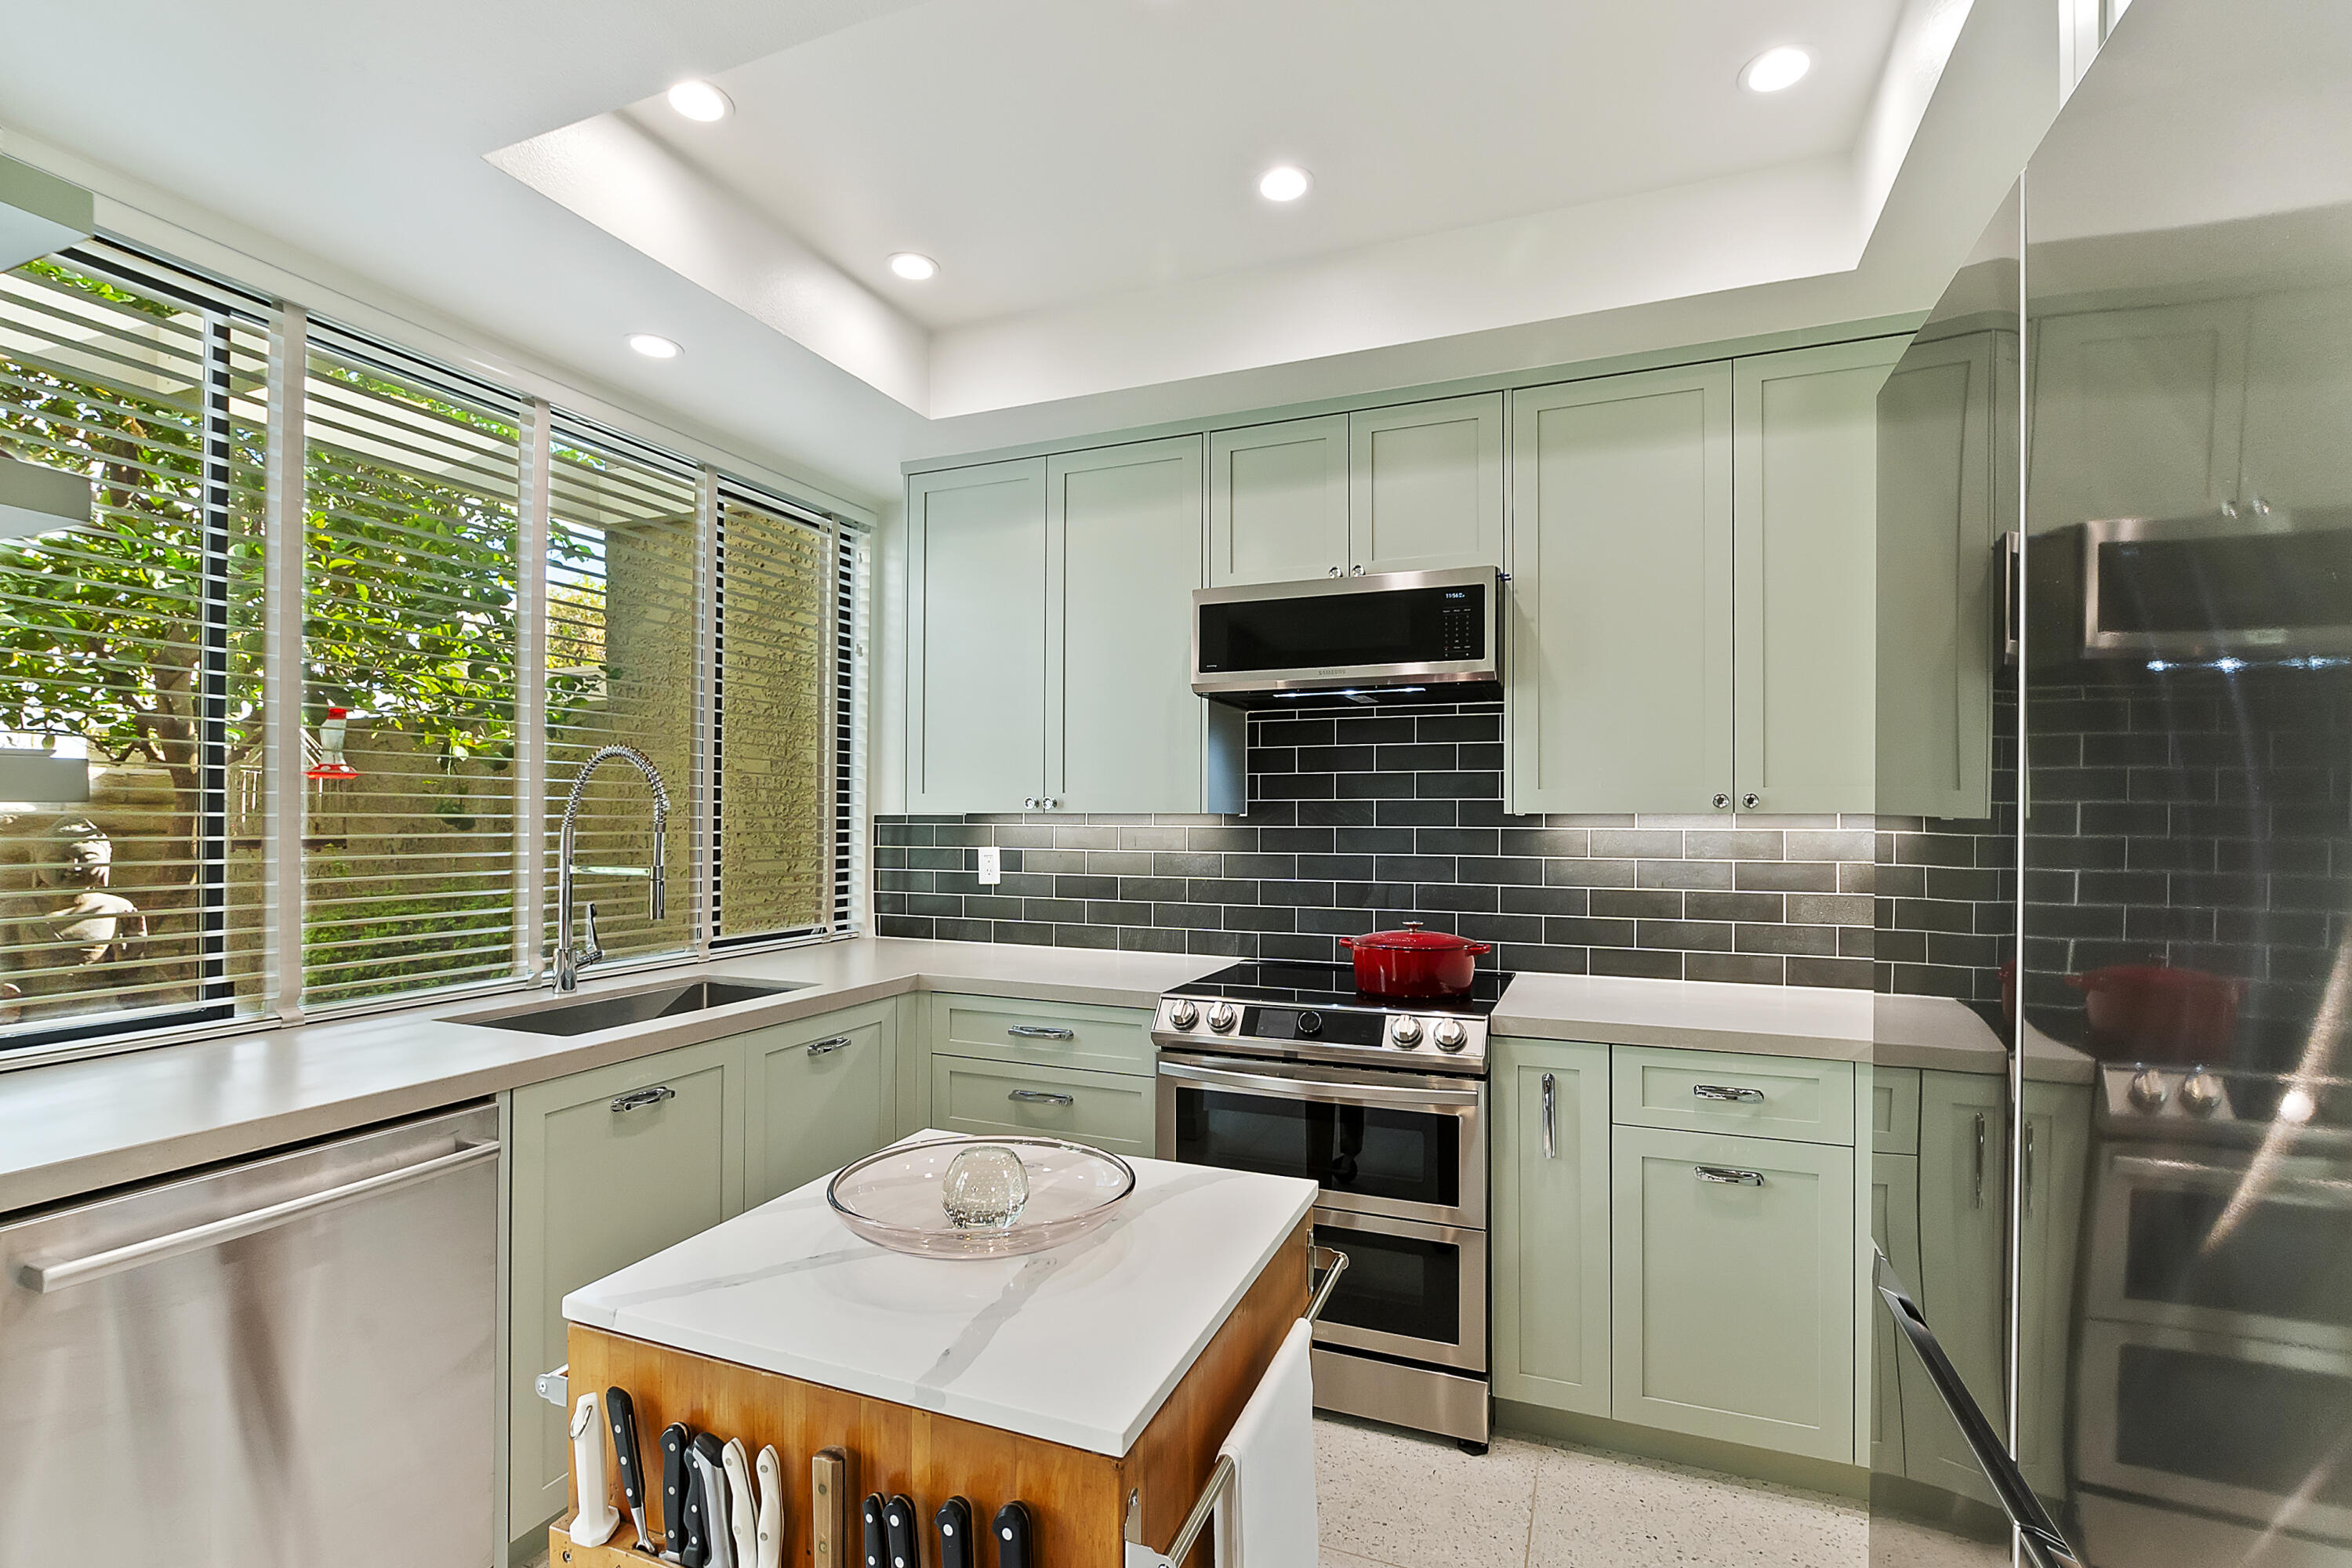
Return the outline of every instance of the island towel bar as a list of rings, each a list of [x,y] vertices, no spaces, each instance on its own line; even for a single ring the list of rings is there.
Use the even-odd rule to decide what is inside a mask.
[[[1154,1553],[1140,1542],[1140,1494],[1130,1493],[1125,1568],[1179,1568],[1197,1542],[1234,1479],[1235,1465],[1231,1457],[1221,1453],[1202,1492],[1165,1553]],[[1312,1322],[1319,1317],[1349,1262],[1346,1253],[1317,1244],[1312,1249],[1316,1260],[1324,1269],[1312,1295],[1304,1320]]]

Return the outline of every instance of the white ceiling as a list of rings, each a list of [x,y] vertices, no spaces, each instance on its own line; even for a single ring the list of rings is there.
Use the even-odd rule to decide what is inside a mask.
[[[219,243],[216,264],[440,341],[487,343],[493,366],[521,366],[868,501],[889,497],[903,458],[1926,308],[2055,109],[2052,0],[1692,0],[1668,6],[1571,0],[714,0],[680,7],[625,0],[408,0],[393,8],[222,0],[197,28],[171,0],[122,0],[100,11],[0,0],[0,148],[99,188],[102,221],[134,233],[166,222]],[[1738,89],[1738,68],[1763,47],[1794,40],[1817,53],[1812,78],[1774,99]],[[740,112],[713,127],[679,121],[659,100],[667,84],[695,75],[720,82]],[[1281,159],[1314,171],[1314,192],[1286,209],[1255,195],[1256,173]],[[946,270],[921,288],[889,277],[882,258],[901,247],[936,255]],[[645,330],[677,339],[687,353],[662,364],[629,354],[623,336]]]

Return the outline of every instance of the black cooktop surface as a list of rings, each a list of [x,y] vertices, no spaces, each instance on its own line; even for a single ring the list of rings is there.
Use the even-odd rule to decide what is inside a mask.
[[[1168,994],[1265,1003],[1297,1003],[1330,1007],[1356,1007],[1373,1010],[1484,1016],[1492,1013],[1513,975],[1506,971],[1478,971],[1470,994],[1440,998],[1397,998],[1363,992],[1356,987],[1351,964],[1297,962],[1251,961],[1235,963],[1173,989]]]

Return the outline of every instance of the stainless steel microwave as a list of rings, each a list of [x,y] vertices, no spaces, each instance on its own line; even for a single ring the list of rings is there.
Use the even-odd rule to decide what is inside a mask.
[[[2201,659],[2232,657],[2262,661],[2352,651],[2352,509],[2295,513],[2097,521],[2081,525],[2080,553],[2063,563],[2079,572],[2083,658],[2129,658]]]
[[[1405,573],[1198,590],[1193,595],[1192,689],[1207,699],[1245,707],[1266,707],[1318,694],[1342,694],[1370,702],[1443,697],[1466,700],[1500,695],[1500,574],[1490,566],[1427,573]]]

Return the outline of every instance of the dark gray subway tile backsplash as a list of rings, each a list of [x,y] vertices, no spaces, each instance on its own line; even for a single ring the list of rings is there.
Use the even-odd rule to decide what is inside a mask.
[[[880,935],[1197,953],[1204,956],[1345,960],[1334,939],[1414,921],[1497,945],[1480,963],[1503,969],[1865,988],[1871,984],[1873,832],[1869,816],[1505,816],[1500,706],[1483,704],[1369,711],[1355,708],[1252,715],[1248,731],[1249,813],[1239,816],[971,816],[877,817],[876,928]],[[1003,884],[980,886],[976,850],[990,843],[1002,850]]]

